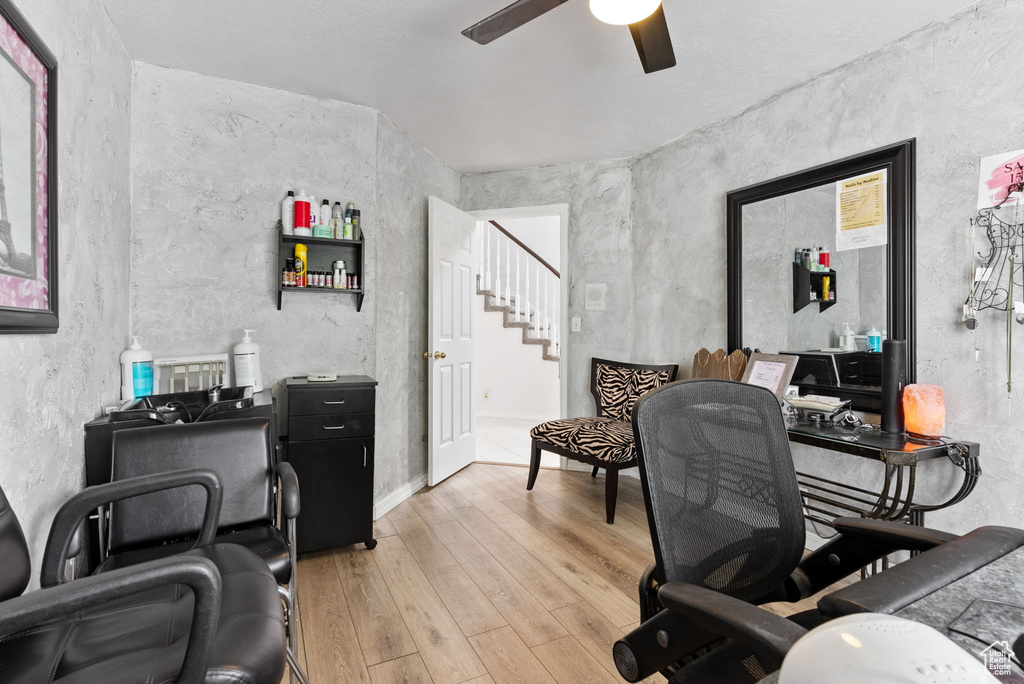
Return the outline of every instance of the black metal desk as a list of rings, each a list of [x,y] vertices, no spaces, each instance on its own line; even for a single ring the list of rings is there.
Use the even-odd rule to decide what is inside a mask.
[[[858,487],[843,482],[797,471],[798,479],[805,501],[805,516],[810,520],[831,526],[833,522],[827,516],[847,515],[889,520],[906,520],[915,525],[924,525],[925,513],[954,506],[971,494],[981,474],[979,459],[980,445],[972,442],[956,442],[964,456],[963,468],[956,466],[947,456],[950,445],[924,443],[906,435],[801,422],[788,428],[790,441],[863,458],[881,463],[884,468],[883,483],[879,491]],[[957,492],[941,503],[922,503],[915,500],[918,463],[937,459],[963,472],[963,480]],[[840,511],[825,509],[824,504]]]

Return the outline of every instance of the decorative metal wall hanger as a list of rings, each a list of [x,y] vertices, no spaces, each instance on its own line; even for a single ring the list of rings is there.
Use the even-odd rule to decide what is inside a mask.
[[[1021,205],[1024,200],[1024,181],[1009,185],[1007,196],[995,206],[980,211],[976,218],[971,220],[970,241],[971,264],[970,273],[970,293],[964,305],[963,322],[970,331],[978,327],[978,312],[991,309],[1005,312],[1007,343],[1007,392],[1012,392],[1012,355],[1013,321],[1024,325],[1024,212]],[[981,251],[975,248],[976,228],[984,228],[987,244]],[[1003,207],[1011,198],[1017,201],[1011,206]]]

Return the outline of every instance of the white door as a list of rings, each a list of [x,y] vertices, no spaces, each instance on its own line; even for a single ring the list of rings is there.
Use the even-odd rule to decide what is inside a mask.
[[[431,195],[429,202],[428,280],[429,284],[429,350],[423,355],[428,366],[429,427],[428,484],[434,486],[475,460],[475,405],[473,388],[475,381],[474,303],[477,257],[474,235],[477,219]]]

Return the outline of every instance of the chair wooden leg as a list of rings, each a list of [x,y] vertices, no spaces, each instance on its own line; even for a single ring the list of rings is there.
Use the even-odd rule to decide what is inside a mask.
[[[597,475],[599,471],[599,467],[597,466],[596,465],[593,469],[592,474],[592,478],[596,478]]]
[[[527,489],[532,490],[536,481],[539,470],[541,459],[541,449],[537,440],[532,440],[531,447],[531,461],[529,471]]]
[[[613,524],[614,520],[617,496],[618,474],[618,469],[612,468],[606,468],[606,516],[608,524]]]

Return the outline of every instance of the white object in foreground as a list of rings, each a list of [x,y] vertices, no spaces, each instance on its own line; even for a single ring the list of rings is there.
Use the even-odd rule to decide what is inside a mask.
[[[816,628],[800,639],[785,657],[777,684],[933,684],[942,683],[971,684],[991,684],[998,681],[983,664],[939,632],[926,625],[890,615],[866,613],[838,618]]]

